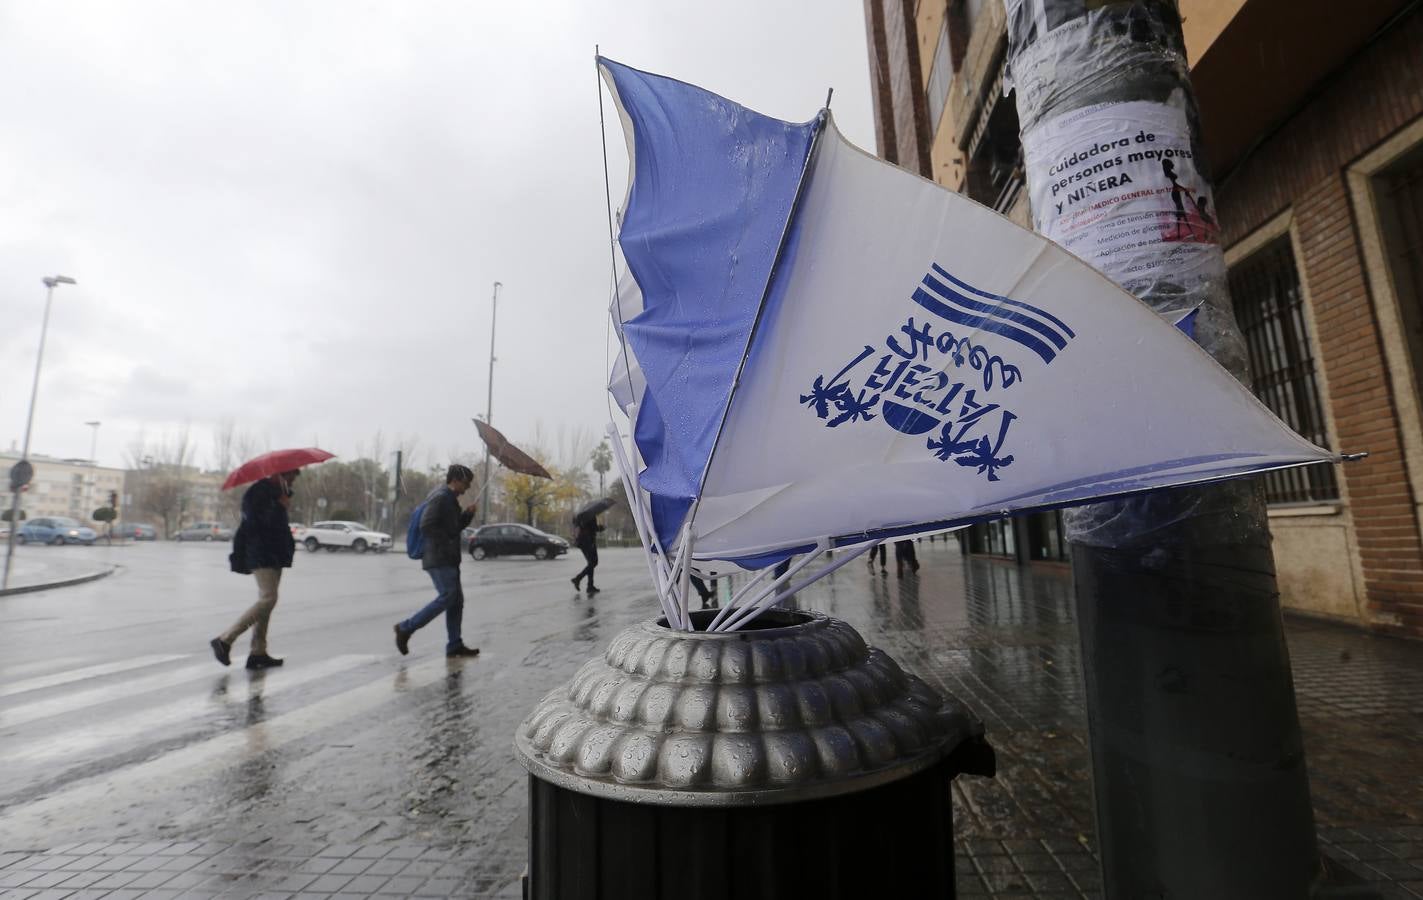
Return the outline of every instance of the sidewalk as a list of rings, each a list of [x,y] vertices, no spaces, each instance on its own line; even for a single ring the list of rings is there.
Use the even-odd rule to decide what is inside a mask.
[[[50,548],[38,547],[27,547],[22,551],[17,551],[12,562],[8,589],[0,589],[0,596],[44,590],[88,582],[112,574],[118,566],[103,562],[79,560],[68,558],[47,558],[41,554],[54,553]],[[0,560],[5,551],[0,547]]]
[[[961,560],[950,546],[920,544],[924,563],[917,585],[890,572],[870,587],[875,616],[864,628],[866,640],[883,647],[908,668],[966,701],[984,720],[1001,767],[997,779],[959,778],[954,789],[960,897],[1096,897],[1100,894],[1081,665],[1069,573],[1046,568],[1030,569],[983,559]],[[1287,617],[1286,623],[1321,849],[1329,866],[1345,869],[1389,898],[1423,898],[1423,702],[1423,646],[1297,617]]]

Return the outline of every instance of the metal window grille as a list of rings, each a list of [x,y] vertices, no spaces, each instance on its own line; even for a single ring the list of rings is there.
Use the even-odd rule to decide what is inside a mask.
[[[1059,510],[1030,515],[1028,519],[1028,531],[1031,539],[1030,560],[1068,561],[1069,552],[1065,538]]]
[[[1322,447],[1329,447],[1299,279],[1289,238],[1283,236],[1230,269],[1229,282],[1236,316],[1246,342],[1255,395],[1278,416],[1305,438]],[[1264,476],[1269,504],[1307,503],[1336,500],[1340,496],[1333,466],[1317,465],[1270,473]]]

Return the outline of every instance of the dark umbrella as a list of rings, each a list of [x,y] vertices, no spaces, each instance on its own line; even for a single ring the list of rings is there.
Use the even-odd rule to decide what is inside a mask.
[[[222,486],[223,490],[263,479],[279,473],[296,469],[333,458],[333,454],[318,448],[308,447],[273,451],[254,458],[244,463],[231,473]]]
[[[484,441],[491,456],[512,471],[536,477],[552,478],[551,474],[540,464],[526,453],[515,446],[499,431],[486,423],[475,418],[475,424],[480,436]]]
[[[604,512],[617,502],[614,498],[606,497],[592,501],[584,506],[575,513],[574,518],[575,522],[596,517]]]

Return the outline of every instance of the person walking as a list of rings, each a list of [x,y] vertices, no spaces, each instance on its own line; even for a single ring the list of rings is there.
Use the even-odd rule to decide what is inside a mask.
[[[301,470],[289,470],[255,482],[245,491],[241,504],[241,521],[233,540],[233,552],[228,556],[233,572],[254,575],[258,589],[258,600],[223,633],[209,642],[218,663],[229,666],[232,644],[248,629],[253,629],[246,669],[253,670],[281,666],[285,660],[268,655],[267,632],[271,616],[278,599],[278,589],[282,571],[292,565],[295,544],[290,529],[288,513],[292,496],[292,487]]]
[[[874,571],[876,556],[878,557],[881,573],[887,573],[886,565],[887,553],[884,543],[882,542],[871,548],[868,554],[867,564],[870,571]]]
[[[910,566],[912,573],[918,573],[919,565],[914,539],[909,538],[896,541],[894,547],[896,563],[897,577],[902,576],[905,565]]]
[[[440,614],[444,614],[447,634],[446,657],[477,657],[479,649],[467,647],[462,640],[461,627],[464,601],[460,576],[461,551],[460,532],[471,523],[478,504],[473,503],[461,510],[458,498],[469,490],[473,480],[473,472],[462,464],[453,464],[448,467],[445,484],[435,489],[425,500],[419,526],[423,539],[422,567],[429,575],[437,591],[435,599],[410,617],[394,626],[395,643],[400,655],[407,655],[410,637]]]
[[[587,515],[579,519],[576,523],[575,544],[584,555],[586,563],[584,569],[571,579],[576,590],[582,590],[581,580],[586,576],[588,582],[586,592],[590,596],[600,592],[594,582],[594,570],[598,564],[597,541],[597,533],[604,530],[604,526],[597,523],[596,515]]]

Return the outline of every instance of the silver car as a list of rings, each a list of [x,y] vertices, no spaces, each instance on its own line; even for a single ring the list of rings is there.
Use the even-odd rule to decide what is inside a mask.
[[[199,522],[183,528],[174,535],[174,541],[230,541],[234,535],[232,529],[215,522]]]

